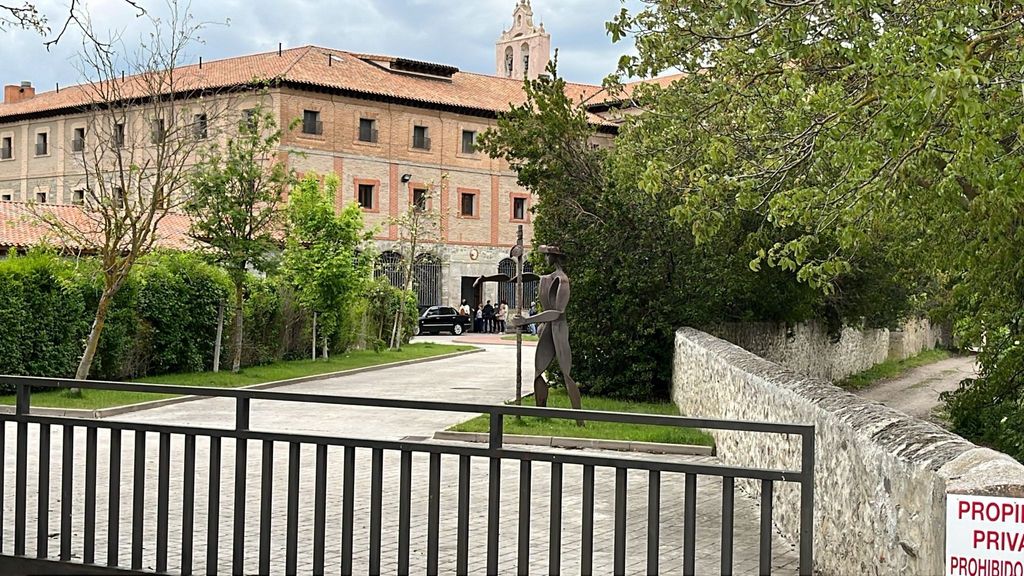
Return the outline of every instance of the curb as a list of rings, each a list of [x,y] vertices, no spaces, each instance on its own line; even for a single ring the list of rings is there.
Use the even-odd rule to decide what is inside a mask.
[[[186,395],[163,399],[101,409],[70,409],[46,407],[32,407],[29,414],[41,416],[92,419],[100,419],[197,400],[215,398],[208,396]],[[479,347],[474,349],[427,357],[350,369],[240,387],[232,388],[232,390],[264,390],[319,380],[345,376],[459,357],[485,351]],[[0,406],[0,414],[15,414],[15,406]]]
[[[714,456],[713,447],[693,445],[614,440],[522,435],[504,434],[503,443],[510,444],[553,447],[575,449],[594,449],[659,454],[682,455]],[[489,433],[483,433],[446,431],[436,431],[433,436],[433,440],[485,443],[489,442]]]

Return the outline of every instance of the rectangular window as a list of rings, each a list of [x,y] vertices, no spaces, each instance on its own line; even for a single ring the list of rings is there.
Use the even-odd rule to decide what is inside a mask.
[[[475,154],[477,150],[475,142],[476,138],[476,131],[464,130],[462,132],[462,153],[467,154]]]
[[[72,152],[80,152],[84,151],[85,143],[85,138],[86,130],[83,126],[83,128],[74,128],[73,132],[72,145]]]
[[[2,141],[0,141],[0,160],[10,160],[13,156],[13,137],[3,137]]]
[[[85,200],[85,190],[83,189],[72,190],[71,204],[76,205],[83,205]]]
[[[374,207],[374,190],[375,186],[372,184],[358,184],[358,201],[361,207],[367,210],[372,210]]]
[[[417,188],[413,190],[413,204],[417,210],[421,211],[425,211],[427,207],[427,191],[428,190],[424,189]]]
[[[36,156],[44,156],[48,154],[48,133],[42,132],[36,134]]]
[[[113,199],[116,206],[123,207],[125,204],[125,196],[123,188],[116,186],[112,190]]]
[[[512,220],[525,221],[526,219],[526,198],[518,197],[513,198],[512,212]]]
[[[251,132],[258,129],[258,120],[255,109],[246,109],[242,111],[241,129]]]
[[[423,126],[414,126],[412,147],[417,149],[430,150],[431,146],[431,141],[430,141],[428,128]]]
[[[320,112],[308,110],[304,110],[303,117],[303,134],[322,135],[323,133],[323,124],[320,118]]]
[[[113,145],[117,148],[124,147],[125,143],[125,123],[115,123],[113,131]]]
[[[193,120],[193,135],[196,140],[205,140],[208,136],[208,116],[205,114],[195,114]]]
[[[13,200],[13,195],[10,193],[3,193],[5,194],[0,194],[0,201],[2,201],[9,202]]]
[[[472,217],[476,216],[476,194],[472,193],[462,192],[460,199],[460,216]]]
[[[359,141],[373,143],[378,143],[378,132],[376,126],[376,119],[360,118],[359,123]]]
[[[36,202],[39,203],[46,203],[47,201],[47,192],[43,191],[40,191],[35,193]]]
[[[151,122],[151,143],[156,144],[164,141],[166,134],[165,124],[163,119],[156,119]]]

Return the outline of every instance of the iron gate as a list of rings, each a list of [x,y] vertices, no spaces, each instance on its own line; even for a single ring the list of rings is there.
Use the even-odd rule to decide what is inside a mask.
[[[414,266],[414,289],[416,293],[419,306],[437,306],[441,304],[442,284],[442,265],[440,259],[430,253],[423,253],[417,256]]]
[[[467,574],[477,561],[491,575],[509,569],[560,574],[570,555],[580,574],[627,572],[627,541],[643,529],[627,531],[627,511],[646,515],[645,545],[631,548],[637,556],[628,566],[644,565],[648,574],[681,567],[661,565],[660,552],[675,545],[660,536],[662,502],[682,500],[682,574],[695,575],[697,538],[720,535],[721,574],[732,574],[734,562],[734,487],[738,479],[761,483],[758,571],[772,573],[772,493],[777,482],[799,485],[799,574],[812,574],[814,451],[814,426],[709,420],[684,417],[333,396],[293,393],[0,376],[0,382],[18,390],[14,414],[0,414],[0,450],[14,443],[13,539],[0,518],[0,543],[14,542],[0,552],[0,570],[36,559],[52,563],[48,572],[96,573],[101,565],[139,571],[151,566],[157,573],[299,573],[324,574],[330,556],[331,572],[354,573],[354,556],[365,562],[365,573],[411,573],[413,535],[426,551],[415,555],[416,571],[438,575],[443,562],[457,574]],[[801,448],[801,470],[749,469],[696,461],[630,457],[537,448],[511,448],[505,445],[504,424],[509,415],[768,433],[798,437]],[[327,405],[488,414],[490,425],[487,446],[429,443],[409,439],[390,441],[253,430],[249,423],[254,399],[261,407],[272,401]],[[30,412],[31,388],[73,388],[226,398],[234,402],[234,426],[217,428],[35,415]],[[720,530],[697,533],[697,484],[713,481],[722,483]],[[605,488],[594,480],[600,474],[614,483],[613,502],[598,500],[612,523],[609,549],[595,548],[595,495]],[[507,554],[502,554],[499,526],[510,510],[502,507],[502,482],[513,464],[518,466],[518,496],[511,527],[503,529]],[[50,552],[51,466],[60,480],[57,550]],[[637,477],[646,479],[645,509],[629,508],[627,490]],[[441,540],[442,495],[450,495],[456,517]],[[475,463],[485,478],[487,499],[470,499]],[[533,498],[533,474],[544,471],[551,480],[544,498]],[[386,517],[397,535],[395,545],[382,545],[382,519]],[[581,473],[580,493],[566,494],[563,478]],[[231,498],[222,498],[221,474],[233,468]],[[312,483],[300,483],[301,463],[312,455]],[[484,543],[471,544],[471,524],[486,524]],[[662,487],[678,477],[684,489],[663,499]],[[531,523],[532,507],[548,506],[546,517]],[[579,515],[564,516],[566,497],[579,507]],[[220,529],[229,527],[231,546],[221,548]],[[325,546],[328,529],[340,539],[339,548]],[[37,510],[31,518],[27,498],[34,487]],[[360,538],[356,541],[356,504],[370,516],[358,518]],[[12,495],[0,481],[0,500],[10,504]],[[607,553],[609,566],[595,566],[594,558]],[[36,527],[35,545],[30,556],[29,526]],[[0,459],[0,480],[9,472],[6,459]],[[275,480],[274,471],[287,469],[287,478]],[[59,444],[59,460],[51,457],[53,443]],[[129,519],[120,516],[130,503]],[[337,498],[328,506],[328,490]],[[30,469],[30,452],[38,463]],[[258,458],[258,473],[249,470]],[[567,533],[570,522],[580,530]],[[540,522],[547,529],[531,531]]]
[[[514,280],[509,282],[500,282],[498,288],[498,301],[505,300],[511,309],[516,308],[516,284]],[[524,297],[523,308],[528,309],[531,303],[536,300],[538,289],[538,281],[531,281],[523,283],[523,291]],[[514,279],[516,275],[516,262],[510,258],[505,258],[498,263],[498,273],[507,275]],[[534,269],[532,264],[528,262],[524,262],[524,272],[533,272]]]

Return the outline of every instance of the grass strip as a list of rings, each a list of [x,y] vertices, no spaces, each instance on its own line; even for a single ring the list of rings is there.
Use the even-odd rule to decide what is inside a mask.
[[[236,374],[230,371],[174,374],[146,377],[143,383],[224,388],[235,388],[289,379],[432,357],[473,349],[473,346],[430,343],[416,343],[404,346],[398,351],[353,351],[332,357],[327,360],[304,360],[282,361],[260,366],[246,367]],[[83,390],[80,398],[69,397],[63,389],[32,392],[32,406],[72,409],[102,409],[168,398],[173,395],[101,390]],[[0,395],[0,405],[15,405],[15,395]]]
[[[836,383],[836,385],[847,390],[860,390],[882,381],[898,377],[912,369],[950,358],[953,354],[947,350],[935,349],[925,351],[913,357],[898,361],[890,360],[876,365],[862,372],[850,376]]]
[[[587,422],[585,427],[580,427],[570,420],[527,417],[520,419],[507,416],[504,420],[504,434],[527,435],[634,441],[713,446],[713,437],[701,431],[689,428],[605,422]],[[582,403],[584,410],[640,413],[662,415],[679,415],[678,409],[672,402],[632,402],[601,397],[584,397]],[[482,415],[451,427],[447,430],[462,432],[489,432],[488,415]],[[552,389],[548,399],[548,408],[570,408],[569,399],[564,389]],[[536,406],[532,396],[524,399],[524,405]]]

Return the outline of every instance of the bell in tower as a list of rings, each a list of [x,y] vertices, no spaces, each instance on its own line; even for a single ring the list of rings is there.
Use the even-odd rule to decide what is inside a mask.
[[[542,23],[538,26],[534,25],[534,16],[530,0],[518,0],[513,15],[513,24],[511,28],[504,31],[496,43],[496,72],[499,76],[518,79],[526,78],[535,79],[544,71],[550,61],[551,41],[550,35],[546,32]]]

